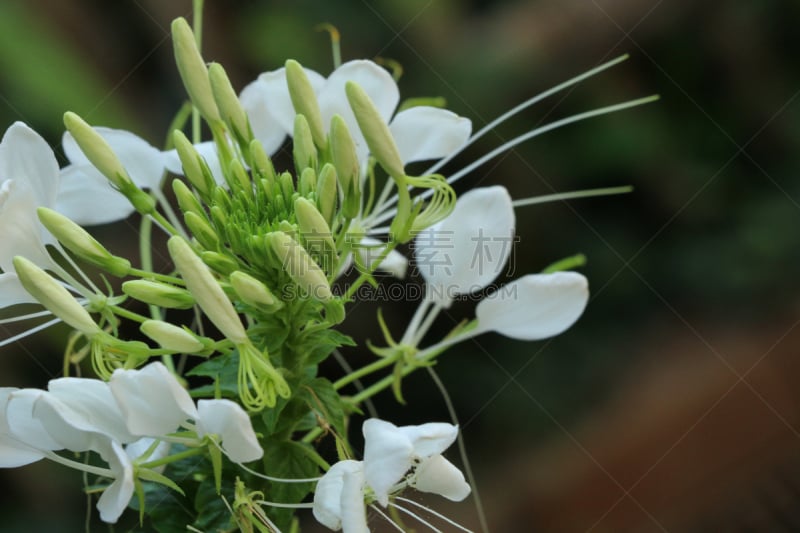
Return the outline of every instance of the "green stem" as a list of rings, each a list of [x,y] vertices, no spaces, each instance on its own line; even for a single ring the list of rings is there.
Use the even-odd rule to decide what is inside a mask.
[[[114,305],[109,305],[108,307],[112,312],[118,316],[131,320],[142,323],[150,318],[121,307]]]
[[[141,269],[131,268],[128,273],[128,274],[146,279],[151,279],[177,285],[185,286],[185,282],[180,278],[173,276],[158,273],[152,271],[152,263],[145,266],[146,269]],[[149,247],[147,252],[149,255]]]
[[[338,391],[347,385],[359,379],[385,367],[390,366],[396,362],[398,358],[388,357],[384,357],[373,362],[352,372],[338,380],[333,385],[334,389]]]
[[[201,50],[203,21],[203,8],[204,0],[193,0],[193,29],[198,49]],[[194,105],[192,108],[192,142],[196,144],[201,141],[201,126],[199,110]]]
[[[378,258],[376,258],[370,266],[369,273],[362,273],[359,277],[348,289],[343,297],[345,301],[349,300],[362,284],[370,278],[372,274],[385,259],[389,254],[398,244],[394,241],[390,241]]]
[[[156,460],[140,464],[139,466],[143,468],[148,468],[150,469],[175,462],[183,459],[201,454],[206,451],[202,448],[192,448],[179,453]]]

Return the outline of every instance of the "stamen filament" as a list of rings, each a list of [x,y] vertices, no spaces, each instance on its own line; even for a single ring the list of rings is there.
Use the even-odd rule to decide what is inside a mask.
[[[474,533],[473,531],[459,524],[440,513],[419,503],[409,499],[395,495],[395,499],[413,505],[426,511],[459,529],[467,533]]]
[[[403,507],[396,504],[390,501],[389,506],[394,508],[404,513],[420,522],[422,524],[428,527],[436,533],[441,533],[443,532],[419,516],[415,514],[411,511]]]
[[[604,196],[622,194],[628,193],[633,191],[633,186],[620,186],[615,187],[592,189],[551,194],[516,200],[512,202],[512,207],[520,207],[550,202],[560,201],[579,198]]]
[[[19,334],[9,338],[3,339],[0,343],[0,348],[5,346],[13,343],[21,339],[34,334],[58,323],[62,321],[60,320],[62,319],[56,318],[49,321],[29,329]]]
[[[370,508],[377,513],[387,521],[393,528],[402,533],[406,532],[399,526],[388,516],[377,507],[371,503]]]

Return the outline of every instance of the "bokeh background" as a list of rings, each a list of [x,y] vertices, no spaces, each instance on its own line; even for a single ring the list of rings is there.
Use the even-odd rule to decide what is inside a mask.
[[[800,72],[798,68],[800,4],[782,1],[689,0],[394,0],[300,1],[206,0],[204,56],[224,64],[237,89],[291,57],[326,75],[332,66],[328,35],[314,30],[318,22],[330,22],[341,31],[343,58],[387,58],[403,65],[402,96],[442,96],[450,109],[472,119],[475,130],[518,102],[620,54],[630,53],[630,60],[513,118],[473,146],[448,167],[451,172],[526,130],[575,113],[657,92],[660,102],[555,130],[500,157],[476,171],[458,188],[503,183],[515,198],[594,187],[633,185],[633,194],[520,208],[514,276],[540,270],[559,258],[583,252],[593,295],[585,315],[568,333],[547,342],[522,343],[490,335],[450,350],[437,367],[453,398],[492,531],[800,531],[800,353],[800,277],[796,276],[800,259]],[[4,0],[0,5],[0,128],[21,119],[43,134],[60,154],[61,114],[72,109],[94,124],[128,129],[161,146],[170,120],[185,98],[174,64],[167,28],[174,16],[191,16],[190,0]],[[1,473],[0,531],[83,531],[87,504],[77,474],[43,463]],[[41,386],[60,372],[64,328],[1,349],[1,386]],[[389,393],[375,401],[379,412],[399,423],[419,423],[448,416],[440,395],[423,371],[405,383],[408,406],[398,407]],[[135,217],[126,223],[94,228],[96,235],[117,250],[134,249]],[[358,339],[379,339],[372,306],[362,304],[345,327]],[[473,504],[443,505],[436,497],[423,500],[473,528],[479,528]],[[412,314],[414,305],[382,304],[390,325],[399,330]],[[437,324],[439,334],[472,313],[473,303],[456,304]],[[346,355],[355,365],[369,356],[355,349]]]

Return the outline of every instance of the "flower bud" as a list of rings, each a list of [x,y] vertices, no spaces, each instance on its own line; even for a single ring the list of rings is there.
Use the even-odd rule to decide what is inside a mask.
[[[267,235],[267,243],[281,262],[282,267],[305,294],[319,301],[326,301],[331,299],[332,295],[327,278],[320,267],[300,244],[283,231],[276,231]]]
[[[287,210],[291,208],[294,196],[296,194],[293,177],[289,172],[285,172],[280,176],[279,181],[280,189],[284,199],[284,204]]]
[[[333,224],[334,217],[336,212],[336,206],[338,198],[338,184],[336,171],[334,166],[327,162],[322,168],[319,175],[316,189],[319,209],[329,226]]]
[[[15,256],[13,260],[13,264],[20,281],[25,289],[47,309],[70,326],[89,337],[93,336],[102,331],[90,315],[60,283],[32,262],[20,256]]]
[[[206,218],[202,217],[192,211],[184,213],[184,221],[189,229],[200,244],[207,249],[213,250],[218,248],[219,244],[219,239],[216,233]]]
[[[349,80],[345,86],[347,98],[371,153],[390,176],[397,180],[401,180],[405,176],[404,167],[394,140],[387,125],[365,91],[359,85]]]
[[[173,189],[180,208],[183,212],[192,212],[199,216],[204,217],[205,215],[205,211],[194,194],[184,182],[181,179],[177,178],[173,180]]]
[[[249,342],[247,335],[239,317],[220,285],[206,266],[183,237],[173,236],[168,242],[169,252],[176,266],[186,283],[188,289],[202,310],[215,326],[230,340],[236,344]]]
[[[222,118],[234,135],[237,140],[245,146],[251,141],[252,135],[247,116],[239,100],[223,67],[217,63],[212,63],[208,68],[208,74],[213,95]]]
[[[204,263],[217,272],[224,275],[228,275],[239,267],[238,263],[226,255],[211,251],[203,251],[200,255]]]
[[[253,190],[252,183],[249,176],[242,163],[239,159],[233,159],[229,165],[228,180],[232,191],[244,191],[249,196],[251,196]]]
[[[44,207],[39,207],[37,211],[39,219],[46,228],[68,249],[81,258],[106,270],[116,276],[124,276],[129,272],[131,264],[127,259],[113,255],[84,229],[67,217],[51,209]]]
[[[190,292],[185,289],[161,282],[148,280],[133,280],[122,283],[122,292],[135,299],[147,304],[169,309],[188,309],[194,306],[195,301]]]
[[[316,169],[318,162],[318,155],[307,119],[302,115],[297,114],[294,122],[293,143],[293,154],[295,167],[298,174],[302,172],[305,168],[311,168]]]
[[[337,261],[336,245],[333,239],[331,230],[321,213],[312,202],[305,198],[299,196],[294,202],[295,213],[299,229],[308,249],[313,251],[317,255],[322,257],[325,270],[330,272],[335,268]]]
[[[316,173],[313,168],[305,168],[298,179],[298,191],[301,196],[309,196],[316,188],[317,178]]]
[[[181,353],[196,353],[204,350],[205,346],[198,338],[184,329],[167,322],[156,320],[147,320],[140,325],[140,331],[145,335],[159,344],[160,348]]]
[[[64,116],[64,124],[90,162],[127,198],[138,212],[142,214],[151,214],[155,208],[155,200],[133,183],[119,159],[104,138],[75,113],[67,112]]]
[[[331,158],[336,170],[336,174],[343,191],[344,198],[342,206],[342,213],[345,218],[356,218],[360,211],[361,192],[360,187],[360,165],[355,146],[344,119],[338,115],[334,115],[331,121],[331,129],[330,140]]]
[[[276,298],[266,285],[259,280],[241,271],[235,271],[230,276],[230,280],[231,284],[239,298],[246,304],[254,307],[265,308],[269,308],[275,310],[283,306],[283,302]]]
[[[289,92],[296,114],[304,116],[308,123],[313,141],[319,149],[324,149],[326,142],[320,111],[316,94],[302,66],[296,61],[291,59],[286,61],[285,68],[286,78]]]
[[[220,121],[220,116],[211,87],[208,70],[199,50],[193,33],[187,21],[183,18],[178,18],[173,21],[171,26],[176,63],[185,87],[193,104],[207,121]]]
[[[216,184],[210,171],[205,161],[182,131],[178,130],[173,130],[173,141],[184,171],[184,174],[189,181],[200,193],[202,197],[208,197],[214,189]]]
[[[250,153],[254,175],[259,177],[261,179],[265,179],[269,182],[274,182],[276,176],[273,163],[264,150],[263,146],[259,140],[255,139],[250,144]]]

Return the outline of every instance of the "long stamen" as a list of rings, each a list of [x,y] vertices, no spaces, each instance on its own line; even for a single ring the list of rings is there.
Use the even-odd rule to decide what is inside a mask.
[[[387,515],[383,512],[376,506],[373,504],[370,505],[371,509],[377,513],[387,521],[393,528],[402,533],[406,532],[399,526]]]
[[[296,509],[312,509],[314,504],[310,502],[306,503],[298,503],[294,504],[277,502],[273,502],[265,500],[255,500],[254,502],[260,505],[265,505],[271,507],[279,508]]]
[[[39,332],[52,326],[62,321],[60,319],[56,318],[49,321],[29,329],[19,334],[9,338],[0,341],[0,347],[3,347],[13,343],[21,339]]]
[[[447,178],[447,182],[452,184],[488,161],[526,141],[552,130],[587,119],[646,104],[658,100],[658,95],[646,97],[608,106],[569,116],[532,130],[505,143]],[[380,223],[393,217],[396,209],[390,209],[375,218],[375,224]],[[416,197],[425,199],[430,195],[430,191],[425,191]]]
[[[493,129],[515,115],[546,98],[566,89],[600,73],[628,59],[629,55],[625,54],[576,76],[532,97],[499,116],[469,138],[466,143],[455,151],[428,168],[424,174],[432,174],[444,166],[469,146]],[[377,215],[381,210],[394,204],[394,198],[388,202],[379,201],[372,213]],[[388,189],[383,191],[388,194]]]
[[[582,81],[602,72],[628,59],[629,55],[625,54],[557,85],[529,99],[513,108],[497,118],[485,126],[478,132],[469,138],[467,142],[455,152],[449,155],[445,158],[439,161],[427,170],[425,174],[433,173],[442,167],[455,157],[462,151],[494,128],[525,109],[546,98]]]
[[[430,513],[431,514],[439,518],[453,526],[467,533],[474,533],[473,531],[457,523],[451,519],[440,513],[419,503],[409,499],[395,495],[395,499],[415,506]]]
[[[396,504],[390,501],[389,506],[394,508],[404,513],[420,522],[422,524],[428,527],[436,533],[441,533],[443,532],[419,516],[415,514],[411,511],[403,507]]]
[[[319,481],[322,477],[306,478],[295,478],[291,479],[274,477],[259,473],[260,472],[255,471],[240,463],[237,463],[237,465],[249,473],[257,477],[271,481],[275,482],[288,483],[302,483],[315,482]]]
[[[20,315],[0,320],[0,325],[12,323],[25,320],[47,316],[51,316],[52,314],[49,310],[44,310],[24,315]]]
[[[615,187],[592,189],[552,194],[532,197],[524,199],[515,200],[511,203],[513,207],[520,207],[550,202],[560,201],[579,198],[593,197],[622,194],[632,192],[633,186],[622,186]]]

